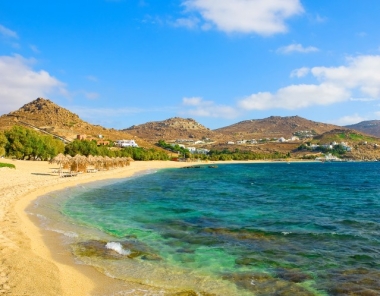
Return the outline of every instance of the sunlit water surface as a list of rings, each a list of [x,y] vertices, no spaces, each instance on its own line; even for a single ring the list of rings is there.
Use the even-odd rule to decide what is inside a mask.
[[[50,194],[39,199],[31,210],[32,214],[39,216],[44,228],[64,234],[65,241],[79,262],[95,266],[109,276],[161,288],[167,291],[188,291],[205,295],[337,295],[380,295],[380,163],[284,163],[246,164],[220,165],[216,168],[203,167],[198,169],[170,169],[152,172],[121,181],[105,182],[81,186]]]

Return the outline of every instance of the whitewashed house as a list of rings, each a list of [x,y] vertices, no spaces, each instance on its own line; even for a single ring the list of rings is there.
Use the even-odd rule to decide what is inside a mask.
[[[119,140],[115,141],[115,146],[123,148],[126,147],[138,147],[138,144],[133,140]]]

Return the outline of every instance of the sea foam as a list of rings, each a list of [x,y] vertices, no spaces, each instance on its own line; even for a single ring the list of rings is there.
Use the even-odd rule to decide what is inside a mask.
[[[124,249],[120,243],[116,242],[108,242],[105,247],[108,249],[111,249],[122,255],[126,255],[127,256],[131,254],[131,251],[127,249],[127,250]]]

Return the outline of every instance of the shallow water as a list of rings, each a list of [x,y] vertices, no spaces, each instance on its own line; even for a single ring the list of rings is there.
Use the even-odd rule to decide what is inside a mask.
[[[169,169],[128,179],[121,182],[106,182],[77,187],[40,198],[31,213],[40,215],[43,227],[65,234],[67,244],[80,262],[94,266],[109,276],[150,285],[172,291],[191,291],[211,295],[283,295],[379,295],[380,289],[380,163],[269,163],[265,164],[246,164],[220,165],[216,168],[184,169]]]

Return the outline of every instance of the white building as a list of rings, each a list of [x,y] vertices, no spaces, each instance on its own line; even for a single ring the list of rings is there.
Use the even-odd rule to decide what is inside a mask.
[[[200,148],[196,150],[196,153],[201,154],[205,154],[205,155],[209,153],[210,151],[210,150],[202,148]]]
[[[115,146],[123,148],[126,147],[138,147],[138,144],[133,140],[119,140],[115,141]]]
[[[188,147],[185,149],[189,150],[189,152],[193,154],[194,152],[195,154],[197,149],[194,147]]]

